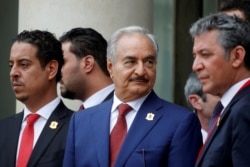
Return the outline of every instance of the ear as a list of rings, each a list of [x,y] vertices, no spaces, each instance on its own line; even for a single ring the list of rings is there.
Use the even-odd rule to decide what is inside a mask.
[[[201,110],[202,108],[200,101],[201,97],[197,95],[193,94],[194,95],[189,95],[189,97],[188,98],[190,103],[195,110]]]
[[[81,66],[85,69],[83,71],[87,72],[85,73],[90,73],[93,69],[95,65],[95,60],[93,56],[91,55],[87,55],[81,59],[81,64],[83,64],[83,66]]]
[[[113,69],[112,71],[113,64],[111,60],[109,59],[107,59],[107,68],[110,74],[110,77],[113,78]]]
[[[55,78],[58,71],[58,61],[54,60],[52,60],[45,66],[47,67],[45,67],[48,73],[48,79],[51,80]]]
[[[230,59],[231,62],[232,60],[232,66],[235,68],[237,68],[243,64],[244,64],[244,60],[245,56],[246,53],[244,48],[241,46],[240,45],[236,46],[231,52]]]

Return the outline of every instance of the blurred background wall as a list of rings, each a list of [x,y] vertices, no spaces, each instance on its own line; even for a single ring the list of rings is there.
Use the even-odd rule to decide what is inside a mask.
[[[160,48],[157,71],[157,80],[154,88],[158,95],[167,100],[187,107],[184,95],[184,85],[187,77],[191,70],[192,63],[193,59],[192,54],[192,41],[188,34],[189,28],[194,21],[201,17],[216,11],[220,1],[216,0],[125,0],[95,0],[35,0],[14,0],[10,1],[6,0],[1,0],[0,5],[0,19],[2,23],[0,27],[0,42],[1,46],[0,53],[0,105],[2,109],[0,112],[0,118],[2,118],[22,110],[23,106],[20,102],[16,101],[15,97],[10,85],[9,78],[9,69],[8,65],[9,51],[11,44],[11,39],[18,33],[24,30],[40,29],[52,32],[59,38],[65,32],[75,27],[91,27],[102,33],[104,37],[108,40],[110,35],[119,28],[131,25],[138,25],[148,28],[156,37]],[[63,99],[68,107],[76,110],[80,102],[76,100],[71,100]]]

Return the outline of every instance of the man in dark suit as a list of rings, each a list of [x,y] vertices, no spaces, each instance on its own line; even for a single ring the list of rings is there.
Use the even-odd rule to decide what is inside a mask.
[[[102,35],[95,30],[91,28],[85,28],[77,27],[79,28],[74,28],[62,35],[60,39],[62,46],[64,58],[64,64],[62,68],[62,78],[60,83],[61,95],[66,98],[73,99],[77,99],[82,101],[83,108],[88,108],[98,104],[112,97],[113,95],[114,86],[107,69],[107,62],[106,58],[107,48],[107,42]]]
[[[10,71],[10,79],[16,98],[24,104],[24,111],[0,121],[0,151],[0,166],[7,167],[58,167],[62,165],[68,127],[71,116],[74,113],[66,107],[57,95],[57,83],[61,78],[61,72],[60,72],[63,62],[63,57],[61,48],[61,44],[50,32],[37,30],[31,31],[24,31],[17,35],[11,48],[9,61]],[[32,127],[32,138],[24,139],[24,137],[27,133],[26,129],[28,128],[29,120],[33,115],[37,119]],[[29,147],[31,148],[31,153],[26,149]]]
[[[214,14],[201,19],[194,23],[190,29],[190,33],[194,40],[193,51],[194,58],[193,69],[197,74],[202,84],[204,92],[220,96],[223,109],[221,108],[216,116],[216,108],[214,112],[215,118],[211,125],[207,139],[198,157],[196,165],[198,167],[228,167],[249,166],[250,160],[250,149],[249,151],[250,144],[249,140],[250,136],[250,123],[250,80],[250,28],[249,23],[245,22],[234,16],[230,16],[222,13]]]
[[[71,120],[64,160],[64,167],[99,166],[105,167],[112,166],[120,167],[123,166],[131,167],[138,166],[153,166],[190,167],[194,166],[197,153],[202,143],[199,121],[195,114],[184,108],[161,99],[157,96],[153,90],[153,86],[156,78],[156,66],[158,50],[157,44],[153,35],[143,28],[138,26],[131,26],[119,30],[114,33],[109,41],[108,50],[108,69],[115,86],[115,90],[113,98],[97,106],[88,109],[83,112],[78,112],[73,116]],[[129,112],[126,114],[123,109],[124,105]]]

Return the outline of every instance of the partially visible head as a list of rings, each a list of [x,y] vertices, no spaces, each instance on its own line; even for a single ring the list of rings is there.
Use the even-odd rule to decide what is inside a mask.
[[[197,73],[192,72],[189,76],[187,80],[184,88],[184,92],[186,99],[187,102],[192,109],[201,117],[201,116],[205,118],[210,119],[213,111],[214,106],[215,106],[219,99],[219,97],[218,96],[214,96],[210,94],[205,94],[202,89],[202,85],[199,80],[199,79],[196,74]]]
[[[220,11],[218,12],[223,12],[230,15],[234,15],[248,22],[250,21],[250,1],[248,0],[224,0],[220,5],[218,10]]]
[[[56,82],[61,79],[61,69],[63,62],[63,57],[61,47],[61,43],[57,40],[53,34],[47,31],[42,31],[38,30],[28,31],[25,30],[18,34],[14,40],[13,44],[11,48],[10,53],[9,65],[11,69],[10,72],[10,79],[15,93],[18,100],[23,101],[33,99],[45,96],[47,91],[51,91],[50,87],[53,89],[53,93],[56,89]]]
[[[91,28],[82,28],[74,28],[64,34],[60,38],[62,45],[63,52],[64,58],[64,64],[62,70],[61,92],[62,96],[67,98],[74,99],[78,99],[83,100],[84,93],[85,86],[87,90],[88,89],[85,76],[84,71],[89,71],[86,73],[91,73],[95,67],[97,69],[107,77],[109,77],[109,73],[107,69],[107,60],[106,55],[107,51],[107,42],[101,34],[95,30]],[[82,92],[78,91],[82,89]]]
[[[118,97],[119,98],[124,101],[129,101],[134,100],[143,96],[150,92],[153,88],[156,76],[156,66],[158,50],[158,46],[156,41],[153,35],[149,33],[147,29],[137,26],[131,26],[117,30],[111,37],[108,43],[107,58],[108,56],[108,69],[115,85],[115,92]]]
[[[209,93],[216,95],[221,95],[230,87],[240,79],[242,79],[242,74],[245,75],[243,71],[249,71],[250,67],[250,28],[249,24],[238,18],[234,16],[230,16],[223,13],[216,13],[203,18],[194,23],[190,29],[190,33],[194,40],[193,50],[194,60],[193,65],[193,69],[197,74],[202,83],[204,92]]]
[[[101,34],[95,30],[91,28],[82,28],[78,27],[80,28],[74,28],[67,32],[59,38],[62,44],[66,43],[70,43],[69,51],[73,53],[78,59],[80,59],[88,55],[89,55],[93,56],[95,60],[98,64],[102,70],[105,75],[109,76],[109,74],[107,68],[106,58],[107,50],[107,42]]]
[[[184,90],[185,97],[187,102],[191,108],[195,109],[190,102],[189,97],[191,95],[196,95],[201,98],[205,103],[206,99],[206,96],[204,92],[202,90],[202,85],[199,80],[199,79],[196,74],[195,72],[192,72],[189,76],[187,80],[185,85]]]

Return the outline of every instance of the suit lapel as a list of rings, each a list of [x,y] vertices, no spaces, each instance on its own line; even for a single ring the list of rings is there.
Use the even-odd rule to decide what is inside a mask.
[[[161,113],[157,112],[157,111],[161,106],[159,99],[154,92],[152,92],[145,101],[140,108],[131,126],[125,139],[119,154],[117,158],[115,166],[124,166],[124,165],[126,161],[135,149],[141,142],[159,120],[162,116]],[[151,120],[146,119],[147,115],[152,113],[155,117]]]
[[[223,127],[223,124],[227,117],[230,113],[230,109],[232,106],[233,105],[240,99],[247,94],[250,94],[250,86],[246,86],[248,87],[244,88],[244,91],[241,91],[235,95],[235,96],[227,106],[224,110],[219,121],[219,122],[207,140],[200,155],[197,160],[197,164],[199,165],[199,164],[203,158],[211,144],[211,143],[213,140],[215,136],[215,135],[219,130],[222,125]]]
[[[61,101],[49,118],[44,127],[32,152],[29,163],[29,166],[35,166],[36,162],[37,163],[44,153],[49,145],[51,141],[58,132],[61,129],[65,122],[64,118],[68,115],[68,112],[64,112],[64,110],[68,109],[65,106]],[[54,121],[58,123],[57,128],[54,129],[49,127],[52,121]]]
[[[103,166],[109,166],[109,141],[110,121],[110,113],[112,105],[113,100],[109,100],[99,105],[95,112],[92,112],[91,121],[91,127],[93,128],[92,131],[93,133],[96,146],[98,159],[100,164]]]

